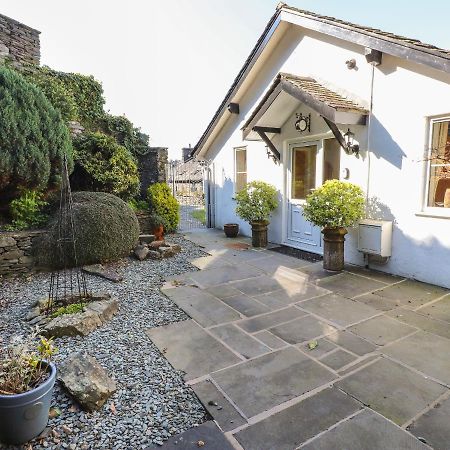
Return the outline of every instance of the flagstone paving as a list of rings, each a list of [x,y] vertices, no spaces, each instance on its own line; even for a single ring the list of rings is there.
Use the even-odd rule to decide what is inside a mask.
[[[324,271],[321,263],[312,263],[266,250],[252,250],[248,238],[227,239],[215,229],[191,234],[187,237],[211,254],[193,262],[200,269],[177,278],[169,277],[162,291],[186,312],[192,319],[148,330],[149,337],[175,368],[181,371],[218,426],[206,425],[206,433],[212,437],[220,431],[234,449],[278,450],[302,448],[314,450],[449,449],[450,435],[450,326],[450,295],[447,289],[349,265],[341,274]],[[209,448],[224,448],[209,440]]]

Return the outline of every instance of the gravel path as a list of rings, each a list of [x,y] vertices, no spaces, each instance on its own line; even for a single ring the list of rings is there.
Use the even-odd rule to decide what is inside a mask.
[[[124,281],[115,284],[97,277],[87,276],[88,286],[91,291],[107,291],[119,300],[120,311],[111,321],[86,337],[62,338],[55,340],[59,351],[55,358],[56,364],[72,352],[85,350],[99,361],[117,382],[118,390],[99,412],[90,413],[82,412],[58,385],[55,389],[53,405],[61,410],[62,414],[57,418],[50,419],[45,438],[31,443],[34,450],[46,448],[57,449],[140,449],[152,444],[160,444],[171,436],[206,421],[206,412],[191,389],[184,384],[181,373],[177,372],[158,351],[145,334],[146,329],[187,319],[185,313],[158,291],[165,277],[194,270],[187,260],[204,255],[195,244],[178,236],[170,236],[168,240],[182,245],[182,252],[170,259],[159,261],[148,260],[141,262],[129,259],[119,262],[119,270],[124,276]],[[46,296],[49,284],[49,274],[39,274],[27,280],[0,281],[0,336],[4,342],[13,335],[27,332],[24,320],[30,306],[35,300]]]

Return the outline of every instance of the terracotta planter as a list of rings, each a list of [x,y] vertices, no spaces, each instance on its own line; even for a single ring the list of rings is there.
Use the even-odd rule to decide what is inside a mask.
[[[238,236],[239,232],[239,225],[234,223],[228,223],[230,224],[225,224],[223,228],[225,233],[226,237],[230,238],[234,238]]]
[[[151,231],[151,234],[155,235],[155,240],[158,241],[162,240],[164,237],[164,229],[162,225],[161,225],[157,227],[153,227]]]
[[[252,246],[254,247],[263,248],[267,247],[268,241],[268,229],[269,221],[263,221],[259,222],[251,222],[252,232]]]
[[[347,229],[340,227],[342,228],[326,228],[322,230],[324,244],[323,267],[324,269],[332,271],[342,271],[344,267],[344,248],[345,236],[347,233]]]

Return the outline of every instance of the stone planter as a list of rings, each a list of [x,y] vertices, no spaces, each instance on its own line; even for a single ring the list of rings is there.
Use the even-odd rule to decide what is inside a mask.
[[[234,238],[238,236],[239,232],[239,225],[234,223],[228,223],[223,226],[224,232],[227,238]]]
[[[22,444],[32,439],[37,436],[44,430],[47,425],[51,399],[56,376],[56,368],[54,364],[50,363],[48,367],[50,374],[47,380],[39,386],[30,391],[24,393],[12,395],[0,395],[0,442],[7,444]]]
[[[268,229],[269,221],[263,221],[259,222],[251,222],[252,232],[252,247],[263,248],[267,247],[268,243]]]
[[[324,244],[323,267],[325,270],[336,271],[342,271],[344,267],[344,248],[345,236],[347,232],[346,228],[339,227],[341,228],[326,228],[322,230]]]

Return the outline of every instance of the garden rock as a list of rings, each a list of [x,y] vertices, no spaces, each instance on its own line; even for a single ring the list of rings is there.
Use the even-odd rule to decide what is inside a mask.
[[[135,247],[134,252],[135,256],[141,261],[145,259],[148,255],[149,251],[149,248],[145,245],[140,244]]]
[[[112,269],[106,268],[101,264],[94,264],[86,266],[82,268],[84,272],[101,277],[114,282],[119,282],[123,280],[122,276]]]
[[[159,241],[154,241],[152,242],[148,245],[150,249],[157,249],[161,246],[163,246],[165,245],[165,241],[163,240],[157,240]]]
[[[149,250],[148,254],[148,258],[151,259],[157,260],[162,259],[161,253],[159,251],[155,250]]]
[[[69,336],[85,336],[111,319],[118,310],[118,305],[117,300],[107,297],[102,300],[92,301],[86,304],[84,311],[72,314],[67,314],[56,317],[52,319],[42,327],[44,334],[54,337]]]
[[[75,398],[84,409],[91,411],[100,409],[106,401],[116,390],[116,384],[114,380],[110,378],[105,370],[97,361],[96,359],[84,353],[79,352],[69,356],[63,363],[58,366],[59,374],[58,378],[71,395]]]
[[[173,256],[181,251],[181,249],[180,245],[167,242],[165,242],[162,246],[158,247],[158,250],[163,258],[167,258],[168,257]]]
[[[155,241],[155,235],[151,234],[141,234],[139,237],[139,242],[142,244],[149,244]]]

